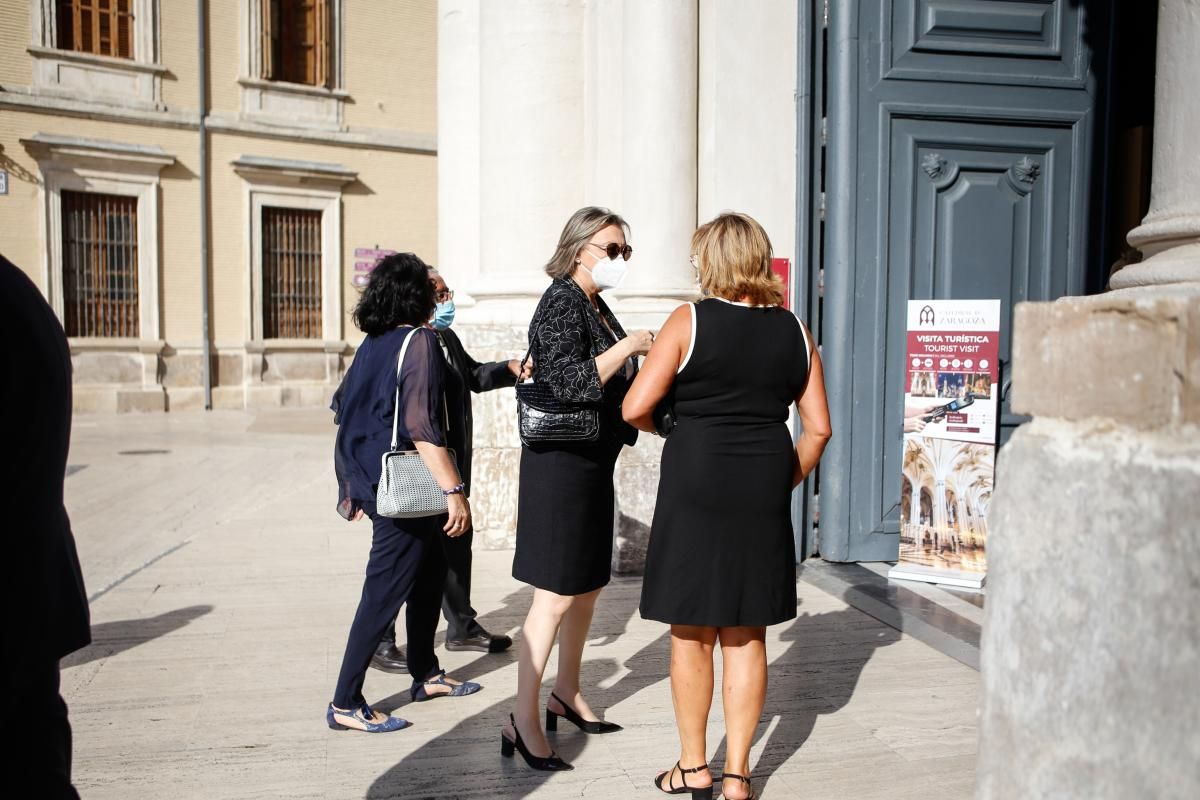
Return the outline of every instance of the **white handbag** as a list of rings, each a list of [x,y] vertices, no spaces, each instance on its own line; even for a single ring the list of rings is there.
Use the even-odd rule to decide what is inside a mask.
[[[399,378],[407,348],[417,329],[413,329],[405,338],[400,350],[396,371],[397,379],[396,400],[393,418],[393,430],[389,451],[382,456],[381,471],[376,498],[376,511],[378,515],[391,518],[416,518],[433,516],[448,513],[448,498],[434,477],[417,450],[398,450],[398,417],[400,401]],[[450,449],[451,462],[456,463],[455,453]]]

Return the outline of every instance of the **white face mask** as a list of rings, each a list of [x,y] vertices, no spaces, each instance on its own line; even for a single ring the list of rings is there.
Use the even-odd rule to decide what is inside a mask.
[[[588,270],[598,290],[602,290],[619,288],[625,277],[628,267],[624,259],[613,260],[606,258],[598,261]]]

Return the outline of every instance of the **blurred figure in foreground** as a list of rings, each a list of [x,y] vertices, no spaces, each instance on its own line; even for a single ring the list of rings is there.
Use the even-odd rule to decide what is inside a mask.
[[[0,449],[7,464],[0,479],[0,505],[7,518],[4,528],[6,573],[3,582],[3,624],[0,628],[3,687],[17,714],[0,761],[5,787],[12,797],[79,798],[71,783],[72,742],[67,707],[59,692],[59,659],[90,643],[90,617],[73,535],[63,501],[63,485],[69,446],[72,406],[72,372],[68,343],[59,320],[36,286],[15,266],[0,255],[0,335],[7,344],[0,356],[0,372],[7,384],[0,394]]]

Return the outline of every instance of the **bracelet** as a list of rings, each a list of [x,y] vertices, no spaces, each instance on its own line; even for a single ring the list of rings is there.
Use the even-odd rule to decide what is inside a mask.
[[[448,490],[443,489],[442,492],[444,496],[448,496],[456,494],[461,494],[465,492],[465,484],[461,483],[452,488]]]

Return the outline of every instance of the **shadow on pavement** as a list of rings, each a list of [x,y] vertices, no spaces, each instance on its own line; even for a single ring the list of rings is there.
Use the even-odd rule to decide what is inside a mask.
[[[818,717],[841,709],[851,698],[864,668],[877,649],[899,641],[901,632],[884,626],[853,607],[842,610],[812,615],[803,613],[786,628],[779,638],[788,644],[786,649],[769,664],[767,697],[752,749],[762,747],[757,760],[750,758],[756,791],[761,794],[774,773],[800,750],[813,731]],[[711,758],[714,780],[718,779],[725,759],[726,741],[722,738]],[[720,700],[720,686],[715,691],[714,704]]]
[[[456,726],[401,760],[373,782],[366,795],[370,800],[410,800],[445,796],[447,777],[454,784],[454,797],[523,798],[554,774],[531,771],[517,755],[511,762],[500,757],[500,732],[515,699],[514,695],[500,697],[488,708],[460,722]],[[664,628],[663,634],[624,662],[631,671],[609,689],[596,688],[601,681],[621,673],[621,665],[611,658],[589,658],[585,649],[582,676],[591,705],[605,717],[603,710],[616,705],[647,686],[664,679],[669,661],[669,632]],[[630,621],[637,612],[639,595],[618,578],[600,599],[591,633],[591,641],[610,642],[625,632]],[[589,737],[569,731],[548,737],[559,755],[569,762],[577,759],[587,746]],[[505,598],[505,609],[495,615],[515,613],[523,620],[533,592],[527,587]],[[453,677],[470,680],[483,673],[471,669],[486,660],[490,670],[505,667],[515,656],[507,660],[495,663],[496,656],[483,656],[463,669],[453,670]],[[470,789],[461,782],[472,775],[478,775],[478,786]]]
[[[120,653],[180,629],[213,610],[212,605],[197,605],[170,611],[154,617],[119,621],[92,625],[92,644],[61,659],[60,668],[65,668],[77,666]]]
[[[764,713],[755,736],[755,747],[761,750],[753,769],[757,791],[762,792],[771,775],[797,753],[810,736],[820,715],[834,713],[850,701],[864,668],[878,648],[897,642],[902,634],[853,608],[818,614],[801,613],[779,636],[787,646],[769,664],[769,688]],[[450,781],[456,797],[524,798],[554,774],[530,771],[517,757],[511,763],[499,757],[500,731],[514,699],[510,694],[405,757],[375,780],[365,796],[371,800],[442,797]],[[670,657],[670,630],[664,626],[663,633],[620,664],[612,658],[587,658],[586,650],[582,676],[591,705],[598,710],[611,708],[668,676]],[[600,599],[606,619],[598,614],[592,630],[592,638],[607,642],[624,633],[630,620],[638,613],[638,593],[624,588]],[[550,736],[551,744],[566,761],[576,760],[589,744],[589,737],[568,732]],[[453,671],[456,678],[472,679],[510,663],[485,655],[463,669]],[[529,605],[529,588],[508,595],[503,612],[524,614]],[[717,777],[725,758],[725,742],[722,737],[710,761]],[[629,672],[609,689],[597,686],[623,670]],[[462,778],[478,774],[478,786],[464,785]],[[714,711],[722,697],[718,686],[714,696]],[[644,780],[648,787],[653,776],[647,775]]]

